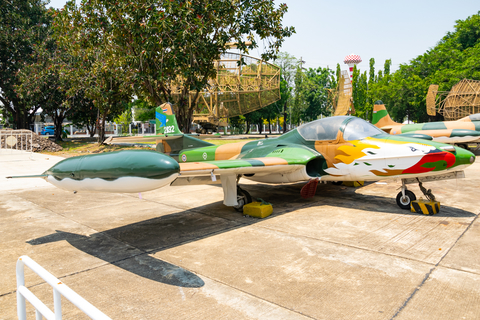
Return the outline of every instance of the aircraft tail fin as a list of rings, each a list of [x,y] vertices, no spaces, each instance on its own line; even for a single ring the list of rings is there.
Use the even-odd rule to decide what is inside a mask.
[[[156,108],[156,134],[160,136],[157,139],[157,145],[156,150],[160,152],[165,153],[175,158],[178,157],[179,152],[186,149],[192,149],[214,145],[204,141],[191,136],[191,135],[182,133],[179,128],[176,119],[171,103],[165,103]]]
[[[169,103],[165,103],[156,108],[155,116],[156,118],[156,134],[159,135],[178,134],[182,134],[178,126],[176,118],[171,104]]]
[[[372,124],[379,128],[386,126],[392,125],[396,125],[400,124],[392,120],[388,113],[385,106],[382,101],[379,100],[375,102],[375,103],[373,111]]]

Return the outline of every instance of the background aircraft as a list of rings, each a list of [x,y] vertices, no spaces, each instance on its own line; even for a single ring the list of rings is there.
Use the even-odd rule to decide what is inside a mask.
[[[410,202],[417,197],[404,186],[412,178],[420,178],[424,181],[433,175],[437,180],[464,177],[458,172],[476,161],[473,153],[450,145],[406,137],[389,135],[363,120],[352,116],[340,116],[321,119],[303,125],[277,138],[248,141],[217,146],[179,132],[174,114],[169,109],[158,107],[157,112],[157,129],[163,135],[157,135],[157,149],[164,152],[133,150],[76,157],[63,160],[39,176],[60,188],[73,191],[135,192],[147,191],[170,184],[174,186],[202,184],[221,184],[224,192],[224,204],[241,211],[244,205],[252,200],[248,192],[237,186],[240,178],[267,183],[277,183],[308,182],[302,190],[307,195],[314,196],[318,181],[372,181],[402,178],[402,190],[397,196],[397,204],[404,209],[410,209]]]
[[[432,122],[413,124],[403,124],[394,122],[390,117],[384,105],[381,101],[377,101],[374,106],[372,123],[377,127],[392,135],[401,135],[419,138],[436,141],[444,143],[456,144],[466,149],[469,143],[474,143],[478,144],[480,141],[480,114],[474,114],[455,121]]]

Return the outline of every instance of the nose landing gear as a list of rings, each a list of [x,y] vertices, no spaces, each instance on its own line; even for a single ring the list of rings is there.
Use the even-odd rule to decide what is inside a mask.
[[[415,195],[412,191],[405,189],[403,190],[397,194],[396,201],[398,206],[402,209],[409,210],[412,201],[416,200],[416,196]]]
[[[401,190],[397,195],[396,200],[398,206],[402,209],[410,210],[411,206],[411,202],[416,200],[416,198],[415,194],[406,188],[406,183],[405,179],[402,179],[402,183]],[[426,198],[430,201],[435,201],[435,196],[432,194],[431,189],[427,189],[423,186],[421,181],[417,178],[415,179],[419,182],[419,187],[422,192]]]

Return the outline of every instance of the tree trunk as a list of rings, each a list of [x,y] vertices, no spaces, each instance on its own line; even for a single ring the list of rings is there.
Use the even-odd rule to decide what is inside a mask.
[[[287,115],[286,110],[287,106],[287,102],[285,102],[283,109],[284,122],[283,125],[283,133],[284,133],[288,132],[286,131],[287,121]]]
[[[247,119],[246,121],[246,125],[245,134],[248,134],[250,130],[250,125]]]
[[[87,129],[89,133],[89,135],[92,139],[93,138],[95,134],[96,128],[95,124],[93,124],[90,126],[87,125]]]
[[[63,112],[61,112],[58,114],[57,115],[57,111],[55,111],[53,119],[54,121],[55,131],[55,141],[63,141],[62,137],[63,129],[62,125],[64,120],[65,116]]]
[[[100,120],[98,126],[98,144],[103,144],[103,143],[105,140],[105,126],[106,114],[103,114],[99,120]]]

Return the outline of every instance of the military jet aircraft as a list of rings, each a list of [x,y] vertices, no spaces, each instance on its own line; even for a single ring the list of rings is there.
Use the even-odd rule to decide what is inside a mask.
[[[474,143],[478,144],[480,141],[480,114],[474,114],[455,121],[433,122],[413,124],[403,124],[395,122],[391,119],[384,105],[381,101],[377,101],[374,106],[372,121],[375,126],[390,134],[407,136],[436,141],[444,143],[455,144],[467,149],[469,143]]]
[[[42,177],[59,188],[72,191],[141,192],[158,188],[169,184],[176,186],[202,184],[221,184],[224,192],[224,204],[241,211],[244,204],[252,201],[249,193],[238,186],[240,178],[267,183],[282,183],[309,182],[304,186],[316,190],[317,181],[373,181],[389,179],[402,179],[402,188],[396,199],[399,206],[404,209],[410,209],[410,202],[416,199],[416,195],[405,187],[407,183],[426,181],[432,177],[437,180],[463,177],[463,170],[475,161],[474,154],[464,149],[436,142],[386,134],[381,130],[361,119],[350,116],[340,116],[321,119],[303,125],[279,137],[234,143],[217,146],[180,132],[171,107],[160,106],[156,111],[158,135],[154,136],[157,141],[157,151],[130,150],[64,159],[38,177]]]

